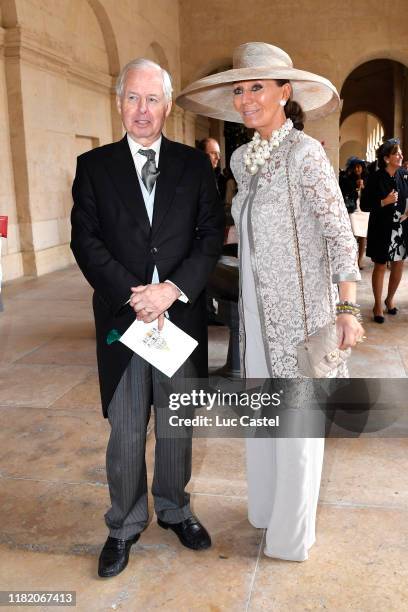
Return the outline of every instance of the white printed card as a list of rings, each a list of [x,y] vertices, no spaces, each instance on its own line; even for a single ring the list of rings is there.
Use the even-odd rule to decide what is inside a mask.
[[[146,323],[136,320],[126,331],[121,337],[120,341],[152,365],[169,377],[173,376],[176,372],[187,359],[199,343],[175,325],[170,320],[165,318],[162,330],[159,332],[156,320],[150,323]]]

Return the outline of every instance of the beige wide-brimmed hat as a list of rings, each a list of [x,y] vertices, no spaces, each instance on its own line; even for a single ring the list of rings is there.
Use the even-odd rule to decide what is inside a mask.
[[[232,83],[240,81],[263,79],[284,79],[290,81],[293,93],[292,98],[301,105],[308,119],[318,119],[336,110],[339,106],[340,99],[335,86],[328,80],[316,74],[294,68],[290,56],[280,48],[263,42],[250,42],[238,46],[233,52],[233,68],[229,70],[207,76],[196,81],[185,88],[176,99],[177,104],[186,110],[209,117],[234,122],[242,123],[242,118],[234,109],[233,104]]]

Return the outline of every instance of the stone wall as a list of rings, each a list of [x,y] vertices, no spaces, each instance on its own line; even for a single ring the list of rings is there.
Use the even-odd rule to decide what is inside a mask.
[[[73,261],[69,246],[71,199],[70,192],[77,154],[122,137],[122,127],[115,107],[114,83],[121,66],[134,57],[144,56],[159,62],[172,72],[176,91],[180,85],[179,18],[177,1],[159,0],[154,3],[143,3],[126,0],[2,0],[0,18],[0,109],[2,119],[0,126],[0,158],[2,178],[0,185],[0,214],[8,214],[10,218],[10,235],[5,244],[3,263],[4,279],[9,280],[22,275],[39,275],[64,267]],[[194,143],[194,118],[175,108],[165,128],[171,137]]]
[[[0,170],[1,174],[0,187],[0,214],[9,216],[8,240],[3,240],[3,265],[6,272],[4,275],[7,278],[15,278],[22,275],[23,271],[20,253],[20,238],[18,228],[18,219],[14,187],[13,166],[10,145],[9,111],[8,102],[6,76],[4,54],[4,44],[5,30],[0,27],[0,115],[1,119],[0,124]]]
[[[158,0],[151,2],[136,0],[0,0],[0,162],[1,166],[0,213],[10,216],[10,235],[5,244],[3,263],[5,279],[41,274],[63,267],[72,261],[69,245],[70,188],[75,169],[75,157],[81,152],[122,137],[122,127],[115,107],[114,82],[121,66],[134,57],[145,56],[159,62],[172,73],[176,95],[189,81],[231,64],[233,47],[250,40],[263,40],[280,46],[290,54],[296,66],[329,77],[340,91],[347,77],[357,66],[371,59],[394,59],[408,67],[408,14],[405,0],[389,3],[324,0],[287,0],[283,3],[258,0],[252,3],[242,0]],[[195,140],[211,134],[219,138],[223,153],[222,125],[174,107],[164,130],[169,137],[194,145]],[[333,163],[337,166],[339,141],[339,116],[334,114],[324,120],[307,124],[306,130],[323,143]],[[407,98],[396,107],[395,130],[403,124],[408,110]]]
[[[346,78],[357,66],[372,59],[383,58],[396,60],[408,67],[408,14],[406,0],[394,0],[391,4],[370,0],[363,2],[328,0],[287,0],[281,3],[268,0],[257,0],[251,3],[246,0],[180,0],[181,51],[182,59],[182,86],[186,85],[193,80],[231,63],[232,51],[239,44],[251,41],[263,41],[279,46],[289,53],[296,67],[320,74],[331,80],[340,92]],[[306,131],[325,143],[325,147],[334,165],[337,166],[339,133],[338,118],[332,116],[322,121],[306,123]]]

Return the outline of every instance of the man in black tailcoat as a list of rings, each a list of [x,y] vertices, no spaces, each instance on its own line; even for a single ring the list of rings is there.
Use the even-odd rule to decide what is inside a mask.
[[[107,474],[112,506],[104,517],[110,533],[99,559],[99,575],[105,577],[115,576],[127,566],[131,545],[137,541],[148,521],[145,451],[146,430],[151,406],[164,376],[120,342],[108,344],[107,339],[112,329],[122,334],[136,318],[146,323],[157,319],[160,328],[165,314],[179,327],[198,341],[198,346],[176,376],[205,376],[207,372],[207,340],[205,286],[221,252],[223,233],[222,211],[210,162],[204,153],[164,138],[162,129],[171,109],[171,81],[167,72],[150,60],[140,59],[127,64],[117,80],[117,105],[127,134],[121,141],[97,148],[79,156],[73,188],[72,233],[71,247],[80,268],[94,290],[93,302],[97,340],[97,354],[103,413],[110,420],[111,432],[107,453]],[[191,472],[191,437],[173,438],[161,437],[156,412],[156,436],[155,469],[152,489],[159,526],[175,532],[182,544],[196,550],[211,546],[210,536],[190,510],[189,496],[185,491]]]

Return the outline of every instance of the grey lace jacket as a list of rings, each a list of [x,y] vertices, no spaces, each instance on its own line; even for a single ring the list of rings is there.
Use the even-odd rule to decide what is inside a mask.
[[[306,308],[308,332],[312,333],[330,321],[335,316],[330,308],[329,291],[332,291],[332,304],[338,299],[336,283],[347,280],[354,281],[360,279],[357,261],[357,249],[346,208],[332,167],[320,142],[293,128],[290,133],[275,151],[260,172],[256,192],[248,214],[248,227],[240,227],[242,208],[248,194],[251,178],[243,160],[246,144],[237,149],[231,159],[231,168],[238,185],[238,192],[233,201],[232,212],[239,233],[249,229],[252,269],[255,279],[266,357],[271,377],[298,377],[296,347],[306,336],[290,209],[286,160],[289,154],[289,179],[298,235]],[[333,374],[342,377],[348,374],[345,370]],[[329,262],[325,255],[327,243]]]

